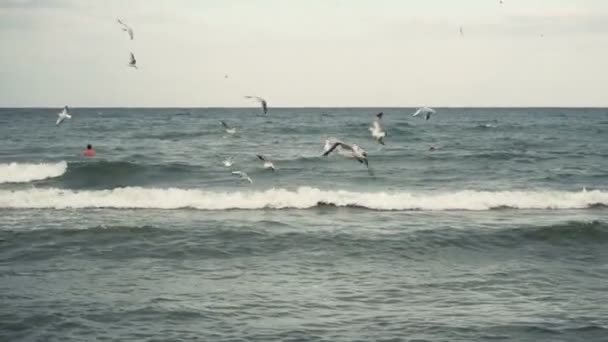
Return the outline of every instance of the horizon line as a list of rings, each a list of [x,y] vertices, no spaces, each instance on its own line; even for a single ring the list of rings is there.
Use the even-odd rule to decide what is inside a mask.
[[[70,108],[93,109],[255,109],[259,106],[69,106]],[[539,106],[536,105],[532,106],[432,106],[433,108],[446,109],[608,109],[608,105],[604,106]],[[275,106],[277,107],[269,106],[269,110],[276,109],[375,109],[406,109],[419,108],[424,106]],[[0,106],[0,109],[46,109],[63,108],[63,106]]]

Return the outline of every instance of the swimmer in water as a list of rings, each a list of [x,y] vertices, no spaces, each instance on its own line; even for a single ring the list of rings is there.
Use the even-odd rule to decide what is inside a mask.
[[[95,150],[93,149],[91,144],[88,144],[86,148],[82,153],[84,157],[94,157],[96,154]]]

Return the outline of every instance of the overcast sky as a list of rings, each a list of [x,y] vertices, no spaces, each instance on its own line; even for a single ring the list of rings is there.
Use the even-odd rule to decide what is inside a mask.
[[[497,0],[96,0],[0,0],[0,106],[173,106],[178,107],[251,106],[242,95],[264,96],[272,106],[490,106],[608,106],[608,0],[505,0],[502,6]],[[135,29],[135,40],[131,41],[116,22],[118,16]],[[127,67],[130,50],[137,56],[139,71]],[[462,25],[465,37],[458,34]]]

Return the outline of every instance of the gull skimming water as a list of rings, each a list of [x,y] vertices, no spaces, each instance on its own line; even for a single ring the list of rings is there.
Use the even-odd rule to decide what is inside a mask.
[[[348,154],[344,154],[347,158],[354,159],[360,162],[360,163],[364,163],[369,168],[368,160],[368,156],[366,151],[362,148],[356,144],[351,145],[340,142],[335,142],[330,149],[323,154],[324,157],[330,154],[330,153],[340,147],[343,151],[348,152]]]
[[[419,108],[413,115],[414,117],[424,114],[425,120],[429,120],[431,116],[432,115],[436,113],[437,112],[433,109],[429,107],[421,107],[423,108]]]
[[[263,162],[263,165],[264,169],[269,169],[274,172],[275,171],[275,167],[273,163],[269,160],[263,156],[258,154],[259,155],[255,155]]]
[[[245,172],[241,171],[233,171],[232,174],[235,175],[239,176],[241,180],[243,180],[248,182],[251,184],[253,184],[253,182],[251,178]]]
[[[228,125],[225,121],[221,121],[222,126],[223,126],[226,133],[230,134],[234,134],[236,133],[236,129],[237,128],[228,126]]]
[[[373,122],[369,129],[373,138],[379,143],[384,146],[384,139],[386,136],[386,131],[382,128],[381,121],[383,114],[381,111],[380,113],[376,114],[376,117]]]
[[[234,163],[233,159],[234,158],[230,157],[226,159],[222,162],[225,167],[231,167]]]
[[[327,137],[325,140],[324,147],[323,146],[324,153],[329,151],[336,142],[338,142],[340,141],[335,138],[331,137]]]

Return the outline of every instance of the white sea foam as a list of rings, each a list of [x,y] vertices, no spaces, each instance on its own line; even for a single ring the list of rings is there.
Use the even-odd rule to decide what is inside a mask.
[[[168,209],[190,208],[204,210],[247,209],[283,209],[288,208],[303,209],[310,208],[323,204],[344,207],[348,206],[366,208],[374,210],[427,210],[431,211],[452,210],[487,210],[506,207],[520,209],[574,209],[587,208],[594,205],[608,205],[608,193],[597,190],[577,192],[553,191],[462,191],[438,193],[420,193],[398,192],[393,193],[377,192],[326,191],[308,187],[301,187],[294,191],[282,189],[273,189],[262,191],[254,191],[216,192],[192,189],[159,189],[132,187],[109,190],[87,191],[78,191],[55,189],[33,189],[12,191],[0,189],[0,208],[53,208],[57,209],[76,208],[139,208]]]
[[[22,163],[24,164],[18,163],[0,164],[0,183],[20,183],[57,177],[65,173],[68,167],[67,162],[63,161],[58,163],[42,163],[38,164]]]

